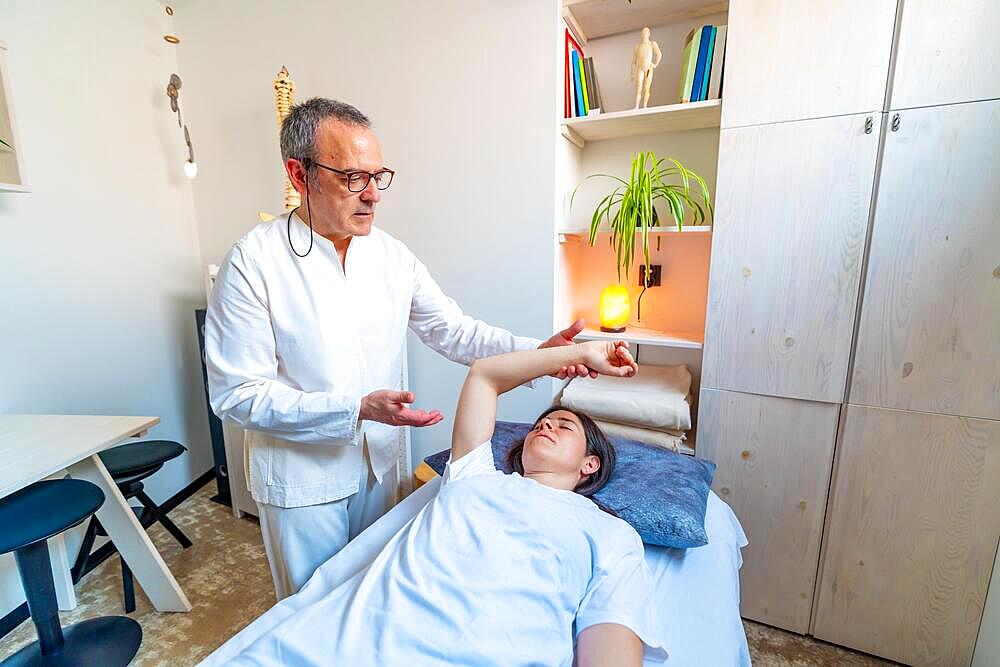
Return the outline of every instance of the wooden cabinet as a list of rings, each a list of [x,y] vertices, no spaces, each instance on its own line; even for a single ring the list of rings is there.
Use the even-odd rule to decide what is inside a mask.
[[[840,405],[828,404],[705,389],[700,395],[698,454],[718,463],[713,489],[732,507],[747,533],[749,544],[743,551],[744,563],[741,572],[741,613],[749,618],[803,633],[808,629],[812,604],[824,514]]]
[[[900,20],[898,45],[890,108],[897,109],[1000,98],[1000,68],[995,66],[1000,59],[1000,41],[996,32],[1000,23],[1000,3],[995,0],[905,0]]]
[[[703,373],[703,386],[837,403],[844,399],[879,141],[880,119],[879,114],[850,116],[723,130],[720,138],[718,188],[710,277]],[[866,134],[866,122],[871,118],[871,130]]]
[[[848,405],[841,439],[828,519],[828,532],[814,628],[817,637],[903,662],[920,665],[969,665],[982,614],[1000,528],[1000,422]]]
[[[897,1],[891,0],[730,0],[722,117],[722,128],[883,110]]]
[[[900,111],[897,131],[887,131],[850,396],[851,403],[936,413],[1000,419],[1000,173],[1000,100]]]

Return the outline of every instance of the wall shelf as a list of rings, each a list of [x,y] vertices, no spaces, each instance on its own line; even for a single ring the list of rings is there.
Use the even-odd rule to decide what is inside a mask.
[[[720,127],[721,107],[721,98],[698,102],[682,103],[632,110],[604,113],[584,117],[566,118],[562,120],[563,133],[570,141],[579,146],[587,141],[597,141],[639,135],[707,128],[716,128]]]
[[[616,334],[602,332],[599,328],[588,326],[575,338],[579,340],[624,340],[637,345],[645,345],[686,349],[702,349],[703,341],[703,334],[687,333],[667,332],[630,326],[626,328],[625,332]]]
[[[693,20],[703,16],[726,12],[729,5],[728,0],[668,0],[632,0],[630,4],[600,0],[563,0],[563,14],[583,43],[587,40],[639,30],[647,26],[651,27],[684,20]]]
[[[710,237],[712,233],[712,225],[699,225],[697,226],[684,226],[680,232],[675,226],[657,228],[648,230],[649,236],[660,236],[681,235],[686,237],[693,236]],[[563,231],[558,233],[558,239],[560,244],[575,242],[587,242],[589,238],[589,230],[572,230],[570,231]],[[610,230],[603,227],[598,230],[598,236],[605,236],[610,234]],[[641,233],[637,230],[637,234]]]

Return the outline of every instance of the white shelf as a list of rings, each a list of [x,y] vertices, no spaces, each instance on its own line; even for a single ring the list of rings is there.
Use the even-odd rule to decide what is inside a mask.
[[[563,13],[582,42],[593,39],[675,22],[693,20],[700,17],[728,11],[729,0],[633,0],[628,4],[621,0],[610,2],[606,0],[563,0]]]
[[[580,147],[587,141],[597,141],[630,136],[719,127],[721,115],[721,98],[696,102],[682,103],[639,109],[597,114],[588,116],[562,119],[562,129],[565,137]]]
[[[679,232],[675,226],[671,226],[654,228],[647,231],[650,236],[672,235],[695,236],[710,237],[712,233],[712,225],[684,226]],[[586,242],[589,238],[589,230],[572,230],[559,232],[558,237],[559,243],[564,244],[570,242]],[[610,229],[602,227],[597,231],[599,236],[611,234]],[[636,234],[642,233],[637,229]]]
[[[575,338],[579,340],[625,340],[633,344],[688,349],[702,349],[703,343],[703,338],[702,334],[668,332],[629,326],[623,333],[610,333],[602,332],[599,328],[587,327]]]

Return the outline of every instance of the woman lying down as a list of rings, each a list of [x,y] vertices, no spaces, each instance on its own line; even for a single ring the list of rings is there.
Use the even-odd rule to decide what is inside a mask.
[[[610,478],[615,459],[614,448],[586,415],[551,408],[541,416],[522,444],[510,452],[515,474],[506,475],[496,469],[489,440],[494,429],[498,396],[528,381],[581,363],[602,374],[629,377],[638,369],[624,342],[590,342],[566,347],[517,352],[479,360],[470,369],[458,402],[449,463],[438,496],[387,544],[370,566],[250,645],[235,661],[239,664],[403,665],[642,665],[644,642],[651,655],[663,658],[649,615],[651,582],[639,536],[630,525],[600,508],[589,498]]]

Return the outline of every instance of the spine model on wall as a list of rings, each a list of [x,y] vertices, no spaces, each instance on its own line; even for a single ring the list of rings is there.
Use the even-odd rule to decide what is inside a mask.
[[[279,133],[283,121],[289,113],[294,100],[295,84],[290,78],[288,70],[283,65],[273,82],[275,95],[275,103]],[[300,206],[300,196],[286,177],[284,202],[286,212]]]

